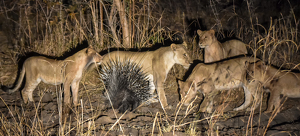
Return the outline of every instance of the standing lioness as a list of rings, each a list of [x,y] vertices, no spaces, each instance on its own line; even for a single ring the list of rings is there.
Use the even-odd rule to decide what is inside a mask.
[[[190,58],[186,49],[186,43],[181,44],[171,44],[171,46],[167,47],[162,47],[154,51],[140,52],[121,51],[117,51],[111,52],[103,56],[103,63],[101,64],[105,64],[109,61],[116,60],[114,59],[119,59],[119,61],[122,61],[129,60],[135,63],[140,65],[142,68],[143,72],[147,73],[151,82],[150,84],[151,86],[151,92],[152,94],[156,88],[157,92],[162,107],[165,108],[168,106],[167,101],[164,90],[164,86],[163,86],[166,79],[168,73],[174,64],[178,64],[182,65],[186,68],[188,68],[192,62]]]
[[[4,91],[8,91],[10,93],[16,92],[21,85],[25,75],[26,81],[25,86],[22,91],[22,96],[25,103],[29,101],[34,101],[32,94],[37,85],[42,81],[48,84],[58,85],[63,83],[64,89],[64,103],[70,106],[70,87],[72,88],[73,102],[76,107],[77,103],[77,99],[78,95],[79,83],[82,77],[83,72],[90,64],[94,62],[99,63],[102,61],[102,57],[90,46],[89,47],[81,50],[73,55],[69,57],[64,60],[57,60],[51,59],[41,56],[36,56],[26,59],[24,63],[18,80],[14,89],[7,89],[6,87],[2,87]]]
[[[248,75],[246,76],[248,81],[256,81],[261,82],[261,83],[266,91],[270,91],[270,97],[268,101],[268,107],[266,111],[264,112],[271,112],[273,111],[273,107],[274,107],[276,111],[280,106],[280,96],[281,94],[287,97],[294,98],[300,98],[300,73],[294,73],[289,71],[285,71],[279,70],[272,66],[270,66],[264,65],[262,61],[257,61],[259,62],[252,63],[248,63]],[[257,101],[260,102],[260,100]]]
[[[220,43],[215,36],[215,31],[213,30],[205,31],[197,30],[197,34],[199,35],[199,47],[205,49],[204,54],[204,62],[207,63],[218,61],[223,59],[227,58],[244,54],[247,54],[247,50],[246,47],[248,45],[238,40],[230,40],[223,43]]]

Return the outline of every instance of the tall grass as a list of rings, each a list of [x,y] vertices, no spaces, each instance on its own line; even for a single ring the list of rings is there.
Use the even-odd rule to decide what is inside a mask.
[[[290,9],[290,16],[284,16],[281,14],[280,18],[276,19],[272,19],[271,17],[268,25],[262,25],[258,23],[260,21],[254,17],[254,7],[251,1],[247,1],[248,13],[249,13],[250,27],[242,23],[244,21],[240,21],[236,26],[236,29],[232,30],[229,34],[227,34],[221,29],[218,36],[223,37],[226,35],[235,35],[238,38],[249,44],[250,53],[259,58],[263,60],[266,64],[270,65],[274,65],[280,68],[285,69],[299,69],[299,64],[300,64],[298,51],[299,45],[299,21],[296,17],[294,13],[293,8]],[[256,110],[252,108],[248,119],[248,123],[246,127],[246,132],[243,134],[250,135],[266,135],[266,133],[270,124],[279,112],[277,110],[272,113],[269,119],[267,126],[262,127],[263,131],[259,131],[260,128],[256,131],[252,128],[253,124],[253,116],[258,113],[253,110]],[[256,91],[257,95],[263,95],[262,86],[259,86]],[[257,103],[262,103],[262,100],[253,100],[253,106]],[[261,106],[258,110],[259,117],[264,110]],[[222,24],[218,24],[218,21],[216,24],[217,28],[222,28]],[[215,12],[214,13],[217,20],[218,14]],[[215,11],[214,6],[212,4],[212,10]],[[257,121],[260,122],[260,120]]]
[[[62,3],[66,1],[48,1],[39,0],[35,1],[2,1],[0,18],[5,20],[1,29],[6,32],[9,37],[10,44],[12,50],[4,51],[14,54],[12,60],[16,60],[20,57],[26,56],[27,53],[34,52],[42,55],[59,57],[78,45],[85,40],[97,50],[99,51],[114,47],[129,47],[122,45],[122,36],[120,20],[113,1],[73,1],[70,3]],[[126,17],[128,17],[130,24],[129,28],[131,33],[130,37],[132,45],[128,48],[138,48],[147,47],[158,42],[162,42],[166,33],[160,25],[160,18],[153,17],[150,13],[152,9],[153,5],[152,1],[139,2],[133,1],[123,3],[130,12],[126,12]],[[44,124],[43,120],[39,117],[43,116],[41,112],[41,105],[46,105],[38,101],[35,109],[34,118],[25,116],[29,111],[22,105],[15,108],[11,105],[7,105],[8,112],[2,113],[1,124],[1,135],[50,135],[48,126]],[[94,135],[93,130],[97,130],[94,120],[98,114],[91,114],[95,116],[88,119],[84,116],[87,110],[94,112],[94,108],[88,109],[85,108],[83,103],[81,103],[81,111],[73,111],[77,114],[75,118],[68,118],[66,119],[71,121],[62,120],[62,110],[61,106],[62,96],[62,89],[56,89],[57,98],[59,98],[57,102],[59,115],[59,127],[58,135],[68,135],[75,132],[78,135]],[[1,83],[6,85],[12,83],[14,79],[4,81]],[[3,104],[7,103],[2,99]],[[53,125],[53,129],[57,128]],[[77,122],[74,125],[73,121]],[[9,117],[4,115],[10,115]]]
[[[6,21],[2,29],[4,29],[13,37],[11,40],[18,51],[21,54],[31,51],[46,55],[55,56],[61,56],[66,51],[74,47],[79,43],[86,40],[98,50],[113,47],[139,48],[148,46],[149,42],[152,43],[162,42],[163,40],[164,29],[160,26],[160,18],[153,17],[150,13],[154,4],[152,1],[138,2],[133,1],[125,2],[126,14],[130,23],[129,29],[131,33],[130,37],[132,46],[122,46],[122,36],[120,20],[119,20],[115,5],[112,1],[98,1],[80,2],[72,1],[72,3],[63,3],[63,1],[54,2],[38,0],[36,1],[24,1],[4,2],[3,9],[11,9],[2,11],[2,18]],[[6,29],[6,26],[14,29]]]
[[[67,4],[62,1],[52,2],[54,1],[35,0],[37,1],[2,1],[0,17],[3,21],[2,29],[9,36],[9,40],[11,44],[11,49],[4,52],[9,52],[11,61],[16,65],[19,58],[30,52],[34,52],[45,55],[59,57],[85,40],[99,52],[113,47],[120,48],[138,48],[149,47],[153,44],[157,43],[161,43],[168,38],[172,38],[173,32],[167,31],[162,24],[163,15],[158,15],[154,12],[155,2],[151,0],[137,1],[134,0],[124,1],[126,16],[128,20],[130,35],[130,46],[123,46],[123,37],[121,24],[117,10],[112,1],[79,1]],[[228,12],[231,17],[236,19],[235,28],[227,33],[223,29],[226,24],[222,24],[222,19],[219,12],[216,7],[219,1],[210,0],[210,7],[205,10],[211,10],[216,23],[214,25],[218,30],[218,39],[227,38],[233,35],[249,44],[249,48],[252,54],[271,64],[288,69],[298,69],[299,59],[298,51],[299,41],[299,23],[291,7],[291,16],[282,16],[278,19],[274,19],[270,18],[270,24],[262,26],[254,16],[254,8],[250,1],[247,1],[248,6],[249,22],[245,22],[242,17],[237,16],[235,12],[227,9],[221,12]],[[1,112],[0,120],[1,124],[0,135],[51,135],[55,132],[59,135],[105,135],[111,130],[116,129],[123,130],[122,126],[119,122],[123,115],[119,116],[115,115],[118,120],[109,129],[102,129],[102,126],[96,121],[102,113],[98,110],[102,107],[93,107],[91,98],[86,103],[82,101],[77,111],[73,111],[76,113],[76,117],[62,120],[62,114],[58,117],[51,117],[48,121],[44,121],[41,108],[46,104],[40,100],[34,104],[34,111],[30,111],[22,103],[20,98],[13,103],[5,101],[1,96],[1,101],[8,110]],[[224,108],[217,109],[211,116],[187,122],[184,120],[193,114],[197,106],[194,100],[188,107],[183,107],[181,101],[177,106],[175,112],[166,114],[160,112],[156,112],[153,119],[152,130],[152,135],[168,132],[184,131],[190,135],[196,135],[202,132],[197,132],[198,122],[208,122],[207,135],[218,135],[217,122],[224,117]],[[251,120],[256,112],[252,111],[250,114],[246,135],[257,135],[252,129]],[[13,79],[3,81],[8,77],[3,70],[0,74],[0,79],[2,84],[12,84]],[[86,92],[89,98],[95,94],[100,95],[99,90],[91,90],[84,87],[81,92]],[[201,53],[197,47],[192,47],[193,58],[198,58]],[[56,88],[58,103],[60,103],[62,95],[60,88]],[[270,123],[277,114],[275,112],[270,119]],[[179,21],[185,23],[185,18],[180,18]],[[177,16],[182,17],[182,13],[178,11]],[[53,122],[53,118],[56,120],[60,119],[59,123]],[[97,88],[102,85],[97,85],[90,83]],[[181,110],[185,111],[183,115],[179,114]],[[57,111],[62,112],[59,105]],[[266,133],[268,126],[263,129]],[[0,64],[0,68],[7,65]],[[39,92],[46,92],[40,88]],[[47,111],[51,113],[54,115],[54,111]],[[50,124],[58,124],[58,126],[53,126]],[[51,129],[58,129],[58,131],[53,131]],[[28,117],[28,115],[33,115],[33,117]]]

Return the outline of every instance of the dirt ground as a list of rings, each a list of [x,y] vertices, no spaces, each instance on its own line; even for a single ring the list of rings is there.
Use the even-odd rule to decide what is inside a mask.
[[[270,114],[264,114],[258,109],[254,114],[245,111],[239,112],[230,111],[235,107],[242,104],[244,98],[242,90],[222,91],[216,98],[216,112],[212,114],[202,113],[204,114],[196,114],[202,96],[198,99],[189,107],[182,106],[178,105],[179,99],[176,80],[182,78],[186,71],[180,66],[175,65],[169,73],[165,86],[165,90],[167,97],[168,103],[174,108],[163,111],[159,103],[153,103],[149,105],[144,105],[140,107],[133,112],[128,112],[124,114],[117,113],[104,102],[106,99],[103,94],[104,90],[103,86],[96,71],[93,71],[86,74],[80,85],[80,104],[76,112],[74,110],[68,119],[62,122],[59,121],[59,107],[58,100],[60,92],[60,86],[47,85],[42,83],[38,86],[34,92],[34,98],[35,102],[28,105],[24,104],[19,91],[12,94],[0,91],[0,110],[1,114],[0,119],[0,135],[18,135],[22,134],[29,135],[58,135],[60,129],[67,135],[153,135],[151,134],[175,135],[244,135],[248,132],[248,135],[300,135],[300,99],[288,99],[283,106],[283,110],[270,122],[269,121],[273,116]],[[15,54],[10,46],[1,46],[0,53],[0,80],[2,85],[12,85],[18,73],[18,61],[13,59]],[[268,96],[265,94],[261,109],[264,110],[266,106],[266,100]],[[1,45],[5,45],[6,40],[2,40]],[[270,128],[265,132],[266,127]]]

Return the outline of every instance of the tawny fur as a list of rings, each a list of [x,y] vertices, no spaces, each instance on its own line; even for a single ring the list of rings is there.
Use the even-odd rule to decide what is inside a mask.
[[[294,73],[289,71],[285,71],[279,70],[272,66],[268,65],[264,65],[262,61],[257,61],[259,62],[252,63],[248,63],[248,73],[247,80],[250,81],[260,81],[264,89],[265,90],[270,92],[270,97],[268,101],[268,107],[266,111],[267,113],[273,111],[273,107],[276,111],[280,106],[280,96],[281,94],[287,97],[292,98],[300,98],[300,73]],[[260,100],[257,101],[260,102]]]
[[[247,87],[245,76],[246,72],[245,62],[250,60],[250,62],[255,60],[255,58],[249,57],[240,57],[238,58],[207,64],[201,63],[197,65],[189,76],[186,81],[178,81],[181,97],[186,101],[183,101],[185,105],[188,105],[195,96],[198,90],[203,93],[204,97],[204,101],[202,103],[200,108],[200,112],[211,112],[213,99],[214,95],[219,90],[228,90],[236,88],[243,87],[245,94],[245,102],[239,107],[233,110],[242,110],[249,106],[252,98],[250,93],[254,91],[249,91]],[[210,105],[208,105],[210,101]]]
[[[218,61],[223,59],[227,58],[244,54],[248,54],[247,53],[246,45],[247,47],[248,45],[238,40],[230,40],[223,43],[220,43],[215,36],[215,32],[214,30],[210,30],[206,31],[197,30],[197,34],[199,35],[199,46],[200,48],[204,48],[204,62],[207,63]]]
[[[186,68],[188,68],[192,62],[190,58],[186,49],[186,43],[182,43],[184,44],[171,44],[171,46],[167,47],[162,47],[154,51],[141,52],[119,51],[115,51],[107,54],[103,56],[103,64],[104,64],[115,59],[120,59],[120,61],[125,61],[123,60],[131,59],[129,60],[138,64],[142,67],[142,71],[149,75],[150,83],[150,85],[154,87],[150,89],[152,95],[156,88],[162,108],[167,108],[168,106],[167,101],[164,90],[164,83],[166,79],[168,73],[174,64],[179,64],[185,67]]]
[[[24,102],[27,104],[28,100],[32,102],[34,101],[33,96],[33,92],[37,85],[42,81],[48,84],[58,85],[63,84],[64,88],[64,103],[70,106],[70,86],[72,90],[73,102],[76,107],[78,100],[77,98],[78,96],[79,83],[82,77],[83,72],[88,66],[94,62],[98,63],[102,61],[102,57],[91,47],[86,48],[63,60],[59,60],[51,59],[41,56],[36,56],[26,59],[24,63],[18,80],[15,87],[11,89],[4,89],[10,93],[12,93],[19,89],[25,76],[26,79],[25,86],[21,91]],[[4,88],[6,87],[1,87]]]

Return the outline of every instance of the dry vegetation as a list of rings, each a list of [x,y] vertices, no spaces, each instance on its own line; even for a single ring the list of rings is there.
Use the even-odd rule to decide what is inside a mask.
[[[87,0],[79,1],[74,0],[56,1],[38,0],[34,1],[26,0],[15,0],[11,1],[1,1],[0,15],[1,21],[0,46],[0,80],[2,85],[8,85],[13,84],[17,76],[18,66],[22,65],[22,61],[32,55],[40,54],[60,59],[66,57],[70,51],[74,50],[86,42],[91,45],[99,52],[112,48],[134,48],[138,50],[142,48],[150,48],[154,45],[168,45],[170,41],[178,42],[176,35],[180,35],[186,41],[190,43],[189,48],[193,59],[202,59],[202,51],[197,45],[197,35],[188,35],[188,31],[197,31],[190,30],[191,24],[209,23],[215,22],[206,27],[218,30],[217,38],[221,40],[233,37],[238,38],[250,44],[249,51],[269,64],[286,69],[299,69],[300,57],[298,52],[299,40],[299,22],[294,13],[292,5],[290,5],[290,12],[287,16],[281,15],[276,19],[269,18],[269,25],[260,24],[250,0],[245,1],[247,6],[247,18],[239,16],[234,9],[234,5],[219,11],[216,6],[219,1],[211,0],[208,7],[202,7],[203,11],[200,16],[209,11],[212,16],[208,18],[202,18],[202,22],[196,19],[190,24],[186,19],[184,13],[178,12],[172,16],[163,14],[165,10],[155,10],[158,2],[153,0],[127,1],[114,0],[100,1]],[[178,100],[173,101],[176,108],[170,111],[154,110],[149,112],[143,112],[143,108],[138,110],[138,115],[132,112],[123,114],[115,113],[115,111],[106,111],[101,98],[104,90],[97,71],[87,73],[80,86],[82,100],[81,105],[68,120],[64,121],[57,114],[60,110],[57,104],[61,99],[61,91],[59,86],[54,87],[49,85],[41,84],[35,91],[39,99],[30,107],[23,104],[20,94],[8,95],[1,91],[0,100],[1,113],[0,120],[0,135],[99,135],[134,134],[151,135],[155,134],[220,135],[224,134],[218,130],[217,123],[227,119],[238,113],[225,113],[227,106],[237,100],[237,91],[222,92],[223,97],[217,103],[222,105],[212,114],[199,117],[196,113],[199,102],[198,97],[187,107],[183,106]],[[245,116],[249,117],[247,128],[242,129],[243,133],[230,133],[240,135],[265,135],[269,125],[261,128],[252,129],[253,114],[262,114],[262,107],[258,111],[252,111]],[[177,66],[170,71],[165,88],[170,92],[177,93],[177,86],[175,78],[183,78],[185,71]],[[184,26],[184,30],[180,31],[163,25],[164,18],[172,18],[171,24]],[[146,125],[142,122],[128,123],[137,120],[141,115],[143,120],[149,119]],[[144,133],[133,132],[125,128],[131,128],[141,131],[145,129],[151,130]],[[207,124],[203,129],[199,129],[197,123]],[[273,113],[269,119],[270,123],[277,113]],[[176,94],[172,99],[179,99]],[[226,14],[222,19],[220,14]],[[231,27],[226,27],[229,22]]]

